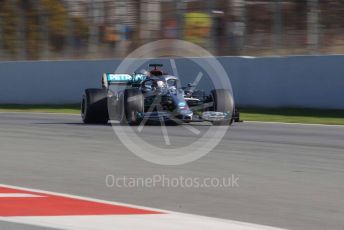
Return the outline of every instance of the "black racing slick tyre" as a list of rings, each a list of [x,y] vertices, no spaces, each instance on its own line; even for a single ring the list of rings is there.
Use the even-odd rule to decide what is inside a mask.
[[[83,96],[81,106],[81,113],[82,119],[85,124],[107,124],[109,119],[107,105],[107,90],[103,89],[86,89]]]
[[[131,89],[127,89],[124,91],[123,102],[123,114],[120,122],[121,124],[138,125],[141,121],[139,116],[137,115],[139,114],[143,114],[144,110],[144,97],[142,93],[139,89],[133,88]]]
[[[229,90],[223,89],[215,89],[217,90],[212,90],[211,92],[213,99],[214,107],[214,111],[221,112],[226,112],[231,114],[231,116],[233,115],[234,109],[234,100],[232,95]],[[221,120],[217,121],[212,121],[213,125],[222,126],[231,125],[233,121],[232,117],[230,119]]]
[[[234,110],[233,119],[232,117],[233,122],[242,122],[240,118],[240,112],[239,111],[235,106]]]

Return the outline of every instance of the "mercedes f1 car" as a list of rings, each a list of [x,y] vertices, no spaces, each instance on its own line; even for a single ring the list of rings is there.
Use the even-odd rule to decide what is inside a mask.
[[[239,112],[236,110],[233,97],[229,90],[225,89],[220,89],[212,90],[208,95],[202,91],[198,90],[191,83],[186,87],[181,87],[178,77],[164,73],[160,68],[162,64],[149,64],[151,70],[142,73],[124,74],[118,74],[104,73],[102,80],[102,89],[86,89],[82,98],[81,109],[81,114],[83,122],[87,124],[104,124],[111,120],[118,121],[122,124],[137,125],[143,121],[170,122],[177,124],[193,122],[197,122],[208,121],[215,125],[230,125],[235,121],[239,121]]]

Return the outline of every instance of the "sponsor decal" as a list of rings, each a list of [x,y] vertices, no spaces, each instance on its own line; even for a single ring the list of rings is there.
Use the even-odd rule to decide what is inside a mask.
[[[183,102],[179,102],[178,104],[179,108],[180,106],[181,108],[186,106],[186,102],[182,101]]]
[[[109,82],[124,81],[130,81],[134,78],[131,75],[127,74],[107,74],[107,78]]]

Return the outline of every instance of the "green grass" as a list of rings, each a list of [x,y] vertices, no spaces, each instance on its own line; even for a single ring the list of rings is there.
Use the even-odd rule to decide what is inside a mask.
[[[291,108],[240,108],[241,119],[245,121],[257,121],[280,122],[297,123],[320,124],[344,125],[344,110],[331,110],[313,109]],[[0,112],[34,112],[53,113],[80,114],[80,105],[74,104],[71,105],[0,105]]]
[[[71,105],[0,105],[0,112],[33,112],[52,113],[60,113],[75,114],[79,114],[80,112],[80,105],[73,104]]]
[[[241,119],[245,121],[256,121],[279,122],[297,123],[318,124],[343,125],[344,125],[344,110],[331,110],[313,109],[291,108],[240,108]]]

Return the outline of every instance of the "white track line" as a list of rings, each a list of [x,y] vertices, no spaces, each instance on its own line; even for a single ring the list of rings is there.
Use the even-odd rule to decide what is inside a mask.
[[[93,216],[77,216],[65,217],[61,216],[37,217],[22,217],[4,218],[0,218],[0,220],[3,220],[16,223],[35,225],[39,225],[45,227],[50,227],[68,230],[111,230],[115,229],[128,230],[134,230],[138,229],[143,230],[191,230],[189,229],[205,230],[280,230],[279,229],[271,227],[232,221],[230,223],[225,220],[221,221],[209,218],[201,218],[198,216],[180,215],[172,214],[162,215],[157,214],[153,215],[115,215]]]
[[[293,125],[310,126],[317,126],[334,127],[339,127],[344,128],[344,125],[339,125],[323,124],[316,124],[300,123],[284,122],[277,122],[261,121],[245,121],[242,123],[263,124],[272,124],[289,125]]]
[[[315,124],[301,123],[283,122],[279,122],[261,121],[243,121],[243,123],[247,123],[266,124],[271,124],[288,125],[292,125],[311,126],[315,126],[334,127],[339,127],[343,128],[344,126],[344,125],[340,125],[322,124]],[[0,111],[0,114],[18,114],[41,115],[58,115],[77,116],[81,116],[80,114],[64,113],[57,113],[39,112],[28,112],[22,111],[24,112],[12,111]],[[115,123],[119,123],[117,122],[112,122]]]
[[[66,113],[61,113],[45,112],[35,112],[29,111],[31,112],[27,111],[0,111],[0,114],[21,114],[25,115],[23,114],[36,115],[63,115],[80,116],[81,118],[81,115],[80,114]]]
[[[0,187],[4,187],[14,189],[23,190],[30,192],[59,196],[96,202],[107,204],[118,205],[161,212],[165,214],[132,215],[104,215],[70,216],[45,216],[41,217],[37,216],[31,217],[0,217],[0,220],[17,223],[59,228],[71,230],[97,230],[118,229],[125,230],[129,229],[156,230],[164,229],[165,230],[176,230],[189,229],[208,230],[208,229],[217,230],[283,230],[280,228],[276,228],[267,226],[236,221],[188,214],[163,210],[140,206],[84,197],[73,195],[26,188],[15,186],[0,184]]]

